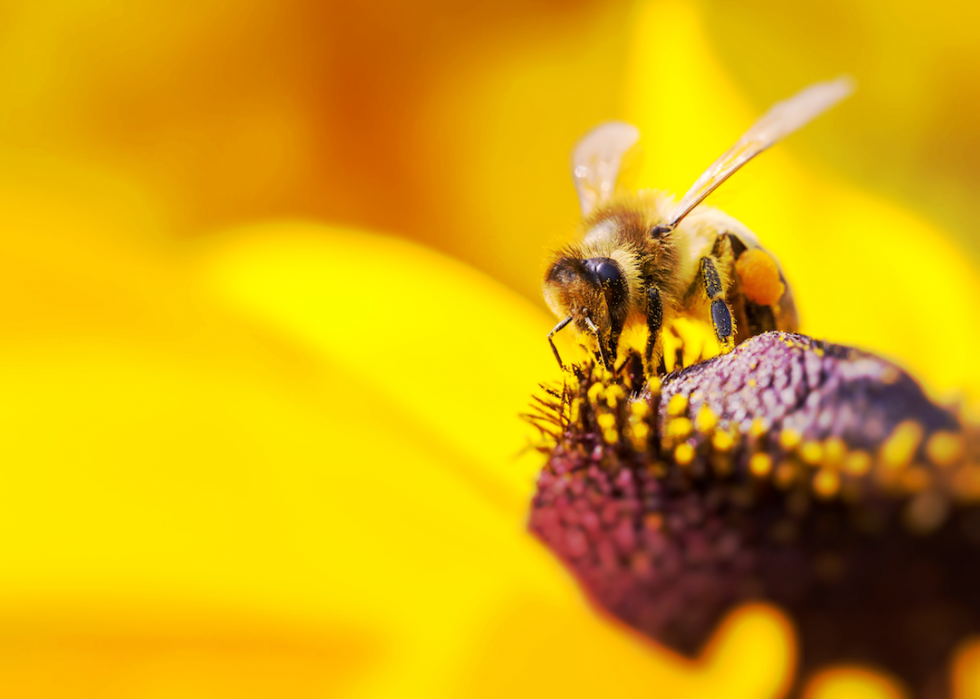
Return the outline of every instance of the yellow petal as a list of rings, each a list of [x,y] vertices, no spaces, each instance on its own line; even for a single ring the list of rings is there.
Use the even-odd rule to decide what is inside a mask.
[[[827,670],[818,674],[809,685],[804,699],[906,699],[909,694],[896,682],[862,668],[846,666]]]
[[[435,434],[448,459],[481,479],[488,491],[515,515],[523,513],[540,457],[516,459],[535,442],[535,432],[516,416],[528,407],[530,396],[539,382],[559,376],[544,336],[551,324],[543,313],[517,295],[462,264],[407,242],[302,223],[251,228],[224,238],[211,249],[201,273],[206,285],[230,309],[296,341],[356,372],[365,382],[365,391],[389,396]]]

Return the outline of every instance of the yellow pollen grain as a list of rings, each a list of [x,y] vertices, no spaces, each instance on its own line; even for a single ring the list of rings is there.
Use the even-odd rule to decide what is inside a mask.
[[[712,444],[715,449],[722,452],[730,450],[734,444],[734,437],[729,431],[720,431],[715,433],[712,440]]]
[[[614,444],[618,442],[619,435],[615,430],[611,429],[606,429],[603,433],[604,440],[609,444]]]
[[[830,437],[823,443],[823,460],[825,465],[833,467],[841,464],[845,458],[847,450],[846,445],[840,437]]]
[[[808,440],[801,445],[800,454],[803,461],[811,465],[817,465],[821,462],[823,455],[823,447],[818,441]]]
[[[654,376],[649,379],[647,385],[651,393],[655,395],[659,394],[661,387],[661,381],[659,377]]]
[[[667,435],[676,439],[683,439],[690,435],[693,430],[693,426],[691,420],[685,417],[678,417],[668,422],[667,429]]]
[[[687,397],[681,394],[675,394],[668,403],[666,412],[670,416],[683,416],[687,409],[688,403]]]
[[[597,421],[600,427],[604,430],[608,430],[614,427],[616,423],[616,415],[609,413],[598,414]]]
[[[747,383],[750,388],[755,388],[757,385],[756,379],[752,378],[753,379],[749,379]]]
[[[649,434],[649,427],[644,423],[640,423],[632,426],[632,433],[636,442],[645,443],[646,440]]]
[[[908,420],[898,425],[883,445],[880,454],[882,464],[887,468],[897,470],[904,468],[910,463],[917,449],[922,438],[922,427],[916,421]]]
[[[931,462],[939,466],[944,467],[951,465],[961,458],[965,451],[965,442],[962,434],[944,431],[938,431],[929,438],[926,445],[926,452]]]
[[[581,402],[578,398],[571,403],[570,410],[569,419],[571,423],[577,423],[579,419],[581,406]]]
[[[839,492],[840,486],[840,480],[839,475],[835,471],[828,469],[820,469],[813,478],[813,490],[819,497],[826,498],[831,498]]]
[[[749,436],[757,438],[766,434],[767,428],[765,421],[761,418],[756,417],[753,421],[749,429]]]
[[[648,404],[644,402],[636,402],[631,405],[631,412],[634,417],[641,419],[646,418],[650,413],[650,409]]]
[[[843,463],[843,470],[849,474],[856,476],[861,476],[865,474],[869,471],[871,464],[871,457],[866,451],[857,450],[847,455]]]
[[[815,355],[819,357],[823,357],[825,353],[822,347],[814,347],[812,351]]]
[[[615,408],[619,400],[625,396],[625,392],[622,387],[618,385],[614,385],[609,388],[606,393],[606,400],[609,408]]]
[[[699,410],[695,419],[695,426],[698,431],[705,434],[712,432],[718,424],[718,417],[707,405],[703,405],[701,409]]]
[[[779,439],[780,446],[786,451],[790,451],[800,444],[803,436],[795,430],[789,428],[785,428],[780,432]]]
[[[763,477],[769,474],[772,468],[772,459],[768,454],[760,452],[752,455],[749,462],[749,469],[755,476]]]
[[[693,461],[695,454],[694,448],[689,443],[682,443],[675,448],[674,453],[675,461],[681,465],[688,465]]]
[[[588,389],[587,394],[589,401],[595,403],[602,396],[604,389],[603,384],[596,382]]]

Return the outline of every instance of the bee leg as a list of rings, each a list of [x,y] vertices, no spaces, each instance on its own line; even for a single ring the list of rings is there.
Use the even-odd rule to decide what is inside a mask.
[[[558,350],[553,341],[553,336],[568,325],[572,321],[572,316],[568,316],[552,329],[547,336],[548,341],[562,371],[564,371],[565,367],[562,361]]]
[[[597,341],[599,358],[602,364],[608,371],[612,372],[614,367],[607,357],[604,347],[603,339],[601,334],[594,322],[587,315],[584,318],[586,324],[590,330],[595,336]]]
[[[678,371],[685,367],[684,358],[684,352],[686,341],[683,335],[678,331],[677,327],[672,325],[669,329],[670,333],[677,342],[674,352],[673,365],[673,370]]]
[[[652,375],[666,373],[663,357],[663,349],[661,331],[663,320],[663,308],[659,290],[656,286],[651,285],[647,289],[647,314],[648,336],[645,354],[647,370]],[[655,357],[658,362],[658,367],[655,373],[653,363]]]
[[[611,322],[608,350],[608,355],[610,362],[613,366],[612,370],[614,375],[619,375],[620,371],[613,368],[618,357],[619,343],[625,323],[625,317],[618,320],[614,318]]]
[[[731,313],[724,296],[724,292],[714,257],[706,256],[700,259],[700,272],[703,288],[710,302],[711,317],[716,336],[724,352],[730,351],[734,345],[735,325]]]

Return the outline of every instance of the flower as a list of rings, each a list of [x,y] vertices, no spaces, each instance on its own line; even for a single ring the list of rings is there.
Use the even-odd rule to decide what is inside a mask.
[[[637,630],[687,655],[695,655],[724,615],[737,605],[756,600],[774,602],[789,613],[802,643],[798,682],[829,662],[870,661],[905,679],[919,694],[946,690],[946,662],[957,645],[976,630],[974,558],[980,539],[976,506],[980,493],[978,427],[964,426],[956,413],[930,403],[916,382],[894,365],[869,354],[791,334],[770,332],[748,339],[733,351],[644,384],[642,373],[614,377],[586,363],[540,404],[543,408],[530,418],[551,441],[532,510],[531,529],[568,565],[599,604]]]
[[[647,184],[682,189],[753,117],[742,83],[722,68],[702,17],[685,4],[581,5],[570,15],[519,3],[508,8],[524,34],[501,32],[506,24],[398,3],[371,17],[358,3],[206,3],[192,13],[151,5],[12,3],[5,14],[0,169],[0,263],[4,393],[0,511],[5,531],[0,607],[5,619],[0,681],[10,694],[208,695],[215,696],[564,694],[769,697],[788,681],[794,643],[785,619],[770,608],[750,607],[727,620],[697,664],[678,657],[596,613],[557,562],[523,530],[537,462],[517,414],[535,385],[558,375],[543,337],[550,325],[532,296],[544,239],[572,225],[575,209],[564,172],[569,144],[593,121],[619,115],[639,122],[649,145]],[[972,268],[959,247],[918,215],[803,164],[783,148],[751,165],[767,201],[712,198],[757,229],[790,272],[809,331],[891,354],[938,388],[975,387]],[[492,279],[443,255],[365,229],[410,237],[493,273]],[[354,74],[331,53],[353,50],[364,70]],[[819,227],[813,201],[819,198],[838,229]],[[536,112],[548,128],[528,126]]]

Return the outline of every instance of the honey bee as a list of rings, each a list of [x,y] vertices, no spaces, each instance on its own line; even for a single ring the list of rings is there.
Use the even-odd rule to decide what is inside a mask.
[[[680,316],[709,319],[723,352],[745,339],[768,330],[796,331],[798,316],[792,293],[779,265],[745,226],[720,211],[698,205],[721,184],[754,157],[851,94],[851,80],[842,78],[813,86],[775,105],[698,178],[679,202],[668,194],[647,190],[625,191],[619,180],[622,159],[640,138],[637,127],[621,122],[606,122],[586,134],[573,149],[570,168],[582,210],[582,239],[559,250],[549,264],[543,286],[545,301],[560,320],[547,337],[559,365],[565,369],[552,337],[570,324],[597,344],[597,356],[607,369],[614,370],[621,333],[631,323],[645,323],[648,330],[645,357],[647,371],[665,373],[661,330]]]

